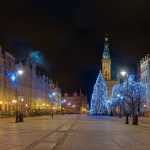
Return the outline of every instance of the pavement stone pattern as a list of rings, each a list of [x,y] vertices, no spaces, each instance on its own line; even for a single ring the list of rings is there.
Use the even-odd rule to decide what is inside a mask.
[[[0,150],[150,150],[150,118],[146,118],[140,117],[138,126],[131,124],[131,118],[129,125],[124,124],[125,118],[120,119],[117,117],[98,116],[78,115],[55,115],[52,119],[51,116],[33,117],[25,118],[23,123],[15,123],[15,118],[10,118],[0,119]]]

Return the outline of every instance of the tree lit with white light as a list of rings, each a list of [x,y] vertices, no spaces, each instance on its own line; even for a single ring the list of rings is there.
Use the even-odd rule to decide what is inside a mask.
[[[107,94],[107,90],[106,83],[102,74],[101,71],[100,71],[95,84],[94,87],[91,100],[91,105],[90,114],[93,115],[99,115],[106,114],[107,112],[107,110],[106,103],[108,99]]]

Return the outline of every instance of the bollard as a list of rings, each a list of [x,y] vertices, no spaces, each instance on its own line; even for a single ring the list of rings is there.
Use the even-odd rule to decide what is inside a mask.
[[[134,125],[138,125],[138,115],[133,115],[133,119],[132,124]]]
[[[129,124],[128,115],[127,113],[126,115],[126,120],[125,124]]]

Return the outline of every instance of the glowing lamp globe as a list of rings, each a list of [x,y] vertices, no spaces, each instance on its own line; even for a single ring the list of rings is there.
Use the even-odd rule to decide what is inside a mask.
[[[22,75],[23,74],[23,70],[19,70],[16,72],[20,75]]]
[[[121,75],[124,76],[126,75],[126,71],[121,71]]]
[[[57,94],[55,92],[51,94],[54,96]]]

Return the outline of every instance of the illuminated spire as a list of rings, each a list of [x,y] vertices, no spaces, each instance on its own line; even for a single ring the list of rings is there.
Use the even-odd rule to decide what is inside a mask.
[[[103,59],[110,59],[109,45],[108,40],[108,35],[106,33],[105,38],[104,48],[103,55]]]

